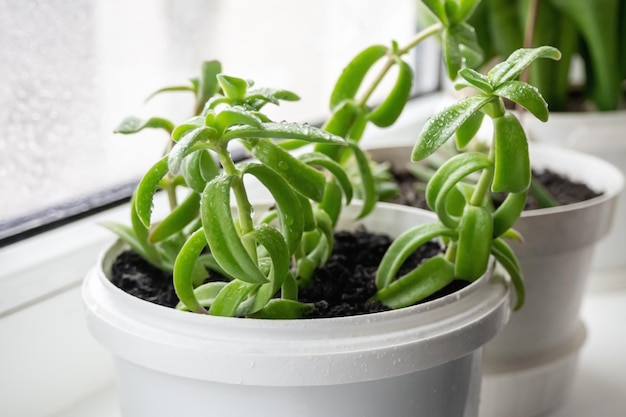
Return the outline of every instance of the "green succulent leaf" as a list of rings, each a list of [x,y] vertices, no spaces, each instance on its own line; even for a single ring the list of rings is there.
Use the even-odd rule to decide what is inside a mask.
[[[490,211],[484,207],[480,206],[474,206],[469,204],[465,206],[464,212],[459,225],[459,230],[454,267],[454,273],[457,278],[474,281],[482,276],[486,271],[488,267],[491,248],[493,229],[492,215]]]
[[[241,238],[233,221],[230,203],[230,189],[235,176],[222,174],[208,183],[202,195],[201,204],[201,215],[204,232],[212,254],[218,263],[228,275],[249,283],[260,284],[267,282],[266,277],[246,251]]]
[[[463,66],[463,55],[462,55],[459,42],[450,27],[447,27],[442,34],[442,48],[447,75],[450,80],[456,80],[458,72]]]
[[[301,98],[296,94],[288,90],[264,88],[256,88],[248,91],[248,95],[246,97],[246,101],[254,103],[253,107],[260,109],[264,104],[269,103],[279,105],[279,100],[290,101],[297,101]]]
[[[233,126],[247,126],[259,129],[263,129],[263,123],[255,113],[239,106],[231,106],[219,111],[216,116],[213,125],[217,130],[217,131],[221,133],[226,131]]]
[[[212,305],[220,291],[229,283],[222,281],[218,281],[216,282],[209,282],[201,285],[197,287],[193,290],[195,297],[199,305],[205,309],[207,309]],[[188,307],[184,303],[180,302],[176,305],[176,309],[186,311],[190,311]]]
[[[259,319],[296,319],[305,317],[313,312],[316,307],[310,303],[302,303],[294,300],[284,299],[274,299],[269,301],[267,305],[261,310],[251,315],[251,317]]]
[[[326,180],[323,173],[311,167],[298,159],[269,140],[259,140],[250,150],[252,154],[264,164],[270,167],[288,182],[299,193],[315,201],[321,201]]]
[[[546,46],[535,48],[523,48],[515,51],[503,62],[495,66],[488,72],[487,76],[490,83],[497,89],[502,83],[515,80],[521,73],[525,69],[535,61],[540,58],[549,58],[555,60],[560,59],[561,54],[557,48]]]
[[[492,184],[492,191],[497,192],[508,192],[517,193],[526,191],[530,185],[532,177],[528,145],[525,133],[518,119],[514,114],[507,112],[503,116],[494,119],[494,132],[493,137],[494,157],[494,176]]]
[[[198,112],[202,109],[209,99],[219,92],[219,84],[216,76],[222,72],[222,67],[220,62],[215,60],[211,61],[206,61],[202,63],[201,74],[199,80],[196,94],[197,98],[196,108]]]
[[[218,74],[217,77],[218,82],[225,96],[229,99],[235,101],[243,101],[246,95],[248,85],[247,81],[243,79],[222,74]]]
[[[219,166],[211,153],[207,150],[198,150],[185,157],[183,160],[181,169],[183,177],[187,186],[188,186],[198,193],[202,193],[207,182],[209,181],[219,174]]]
[[[370,160],[361,148],[356,144],[351,144],[350,148],[354,155],[357,162],[357,165],[361,181],[361,186],[362,188],[361,193],[363,200],[363,205],[360,213],[358,217],[362,218],[368,215],[374,209],[378,199],[378,195],[370,161]]]
[[[484,117],[484,113],[481,112],[477,112],[472,115],[457,129],[455,138],[456,142],[457,149],[464,149],[471,141],[479,130],[482,124]]]
[[[460,53],[464,60],[465,64],[470,67],[476,67],[482,63],[484,56],[482,49],[478,41],[477,35],[474,27],[466,23],[456,23],[458,24],[451,25],[448,30],[450,36],[453,36],[458,44]]]
[[[329,133],[321,129],[308,125],[304,125],[296,123],[280,122],[263,123],[262,128],[257,128],[245,126],[233,126],[222,136],[223,140],[227,141],[232,139],[261,138],[286,139],[293,139],[302,140],[311,143],[322,143],[338,145],[345,145],[345,140],[342,138]]]
[[[185,85],[180,85],[176,86],[170,86],[161,88],[155,91],[148,96],[145,100],[146,103],[156,96],[162,94],[162,93],[177,92],[192,92],[192,94],[195,90],[193,86]]]
[[[186,134],[190,131],[199,128],[205,127],[207,118],[208,116],[194,116],[183,123],[178,125],[173,129],[171,134],[172,140],[176,142],[179,141],[182,136]]]
[[[350,179],[342,166],[326,155],[318,152],[309,152],[299,156],[299,159],[306,164],[312,166],[318,166],[327,169],[334,177],[340,185],[346,200],[346,204],[349,204],[353,195],[353,189]]]
[[[485,105],[494,99],[488,95],[478,94],[462,100],[448,107],[427,121],[419,135],[413,149],[412,156],[412,161],[419,161],[424,159],[431,155],[453,136],[458,129],[471,117]]]
[[[167,156],[165,156],[149,169],[139,183],[136,192],[134,208],[140,221],[146,228],[150,228],[154,196],[158,188],[161,181],[168,173]]]
[[[536,87],[520,81],[508,81],[500,84],[500,86],[495,90],[494,94],[512,101],[522,106],[535,116],[538,119],[544,122],[548,120],[549,113],[547,104]]]
[[[376,285],[379,291],[389,286],[396,276],[400,268],[409,256],[420,246],[438,237],[442,237],[456,238],[456,232],[439,223],[429,223],[416,226],[403,233],[394,240],[385,254],[379,266],[376,277]]]
[[[337,222],[342,208],[342,191],[340,187],[335,180],[331,179],[326,182],[323,198],[319,205],[319,208],[325,211],[329,216],[332,220],[334,226]]]
[[[179,233],[190,223],[196,218],[197,218],[200,204],[200,195],[195,192],[191,192],[187,198],[164,218],[161,222],[156,225],[150,233],[148,239],[149,243],[154,243],[162,241],[177,233]]]
[[[422,0],[422,3],[441,21],[444,25],[448,25],[448,18],[446,9],[445,4],[445,0]]]
[[[506,270],[510,277],[516,293],[517,299],[514,309],[516,311],[520,309],[524,304],[525,300],[525,288],[522,270],[512,249],[501,239],[496,239],[492,241],[491,252],[494,256],[497,262]]]
[[[493,215],[493,237],[495,238],[499,237],[512,228],[524,209],[527,196],[527,192],[523,192],[519,193],[509,193],[502,204],[496,209]]]
[[[174,173],[178,173],[185,158],[192,153],[202,149],[207,149],[211,147],[211,142],[219,136],[216,130],[210,127],[199,127],[185,133],[169,152],[168,159],[168,167],[170,172]]]
[[[174,265],[173,277],[174,287],[179,300],[191,311],[201,313],[206,313],[205,309],[199,302],[194,292],[193,279],[193,272],[196,267],[200,254],[207,244],[203,229],[199,229],[189,237],[179,252]]]
[[[147,119],[143,119],[131,116],[126,118],[114,129],[114,133],[127,134],[134,134],[147,128],[162,129],[169,133],[171,133],[175,125],[170,121],[164,118],[154,117]]]
[[[249,314],[254,313],[264,308],[269,301],[281,287],[286,278],[289,273],[290,259],[290,251],[285,240],[280,232],[268,225],[264,224],[260,224],[251,234],[266,250],[271,260],[271,266],[268,278],[269,282],[261,287],[255,296],[255,299],[250,308]]]
[[[415,269],[394,281],[388,286],[378,291],[374,298],[391,308],[396,309],[410,306],[442,289],[453,281],[455,277],[453,265],[441,256],[436,256],[427,260]]]
[[[457,227],[459,220],[451,216],[447,210],[447,203],[448,195],[458,183],[466,178],[470,174],[483,169],[490,169],[493,165],[488,156],[480,152],[466,152],[454,156],[444,163],[436,172],[428,183],[425,194],[427,203],[432,210],[436,212],[441,222],[447,226],[453,228]]]
[[[413,84],[413,71],[410,65],[402,59],[398,58],[394,60],[395,64],[398,68],[398,72],[396,82],[389,93],[382,102],[369,113],[367,117],[372,123],[379,127],[387,127],[396,122],[402,112],[411,93]]]
[[[249,295],[253,291],[258,288],[258,285],[238,280],[234,280],[229,283],[219,292],[209,310],[209,315],[231,317],[235,316],[238,312],[241,304]]]
[[[470,68],[463,68],[458,72],[459,80],[455,84],[455,88],[458,90],[462,88],[468,87],[472,87],[477,89],[482,92],[489,94],[493,92],[493,88],[489,82],[486,76]]]
[[[330,97],[330,110],[334,112],[336,107],[346,100],[354,99],[366,75],[373,65],[388,53],[388,47],[381,45],[375,45],[367,48],[356,55],[344,69],[342,73],[338,78]]]
[[[280,175],[275,171],[267,166],[259,164],[246,164],[242,170],[242,174],[250,174],[257,178],[270,192],[275,200],[281,229],[285,236],[289,250],[289,254],[293,254],[299,245],[304,229],[304,223],[303,208],[301,207],[300,200],[288,182]]]

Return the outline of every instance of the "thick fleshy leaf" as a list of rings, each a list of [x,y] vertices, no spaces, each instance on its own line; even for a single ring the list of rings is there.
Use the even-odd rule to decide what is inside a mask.
[[[491,252],[494,256],[497,262],[506,270],[510,277],[516,293],[517,299],[513,310],[519,310],[524,305],[525,299],[525,288],[522,270],[512,249],[501,239],[495,239],[492,243]]]
[[[211,144],[211,140],[217,138],[218,134],[215,129],[208,127],[200,127],[195,129],[191,130],[184,134],[171,150],[168,156],[168,167],[170,172],[174,173],[178,173],[181,167],[184,158],[197,150],[210,148]]]
[[[391,284],[399,270],[409,256],[420,246],[438,237],[448,237],[452,238],[456,237],[456,233],[452,230],[439,223],[427,223],[412,228],[403,233],[394,240],[385,254],[379,266],[376,277],[376,285],[379,290],[387,287]]]
[[[455,84],[455,88],[459,89],[467,87],[472,87],[480,91],[485,93],[489,93],[493,92],[493,88],[484,75],[470,68],[464,68],[458,72],[459,78]]]
[[[449,29],[451,28],[446,28],[442,34],[442,47],[446,70],[449,80],[456,80],[458,72],[463,66],[463,57],[458,40],[454,35],[454,32]]]
[[[229,283],[219,292],[209,310],[209,315],[232,317],[237,313],[241,304],[248,296],[252,292],[259,286],[238,280],[234,280]]]
[[[330,110],[334,112],[336,107],[346,100],[353,100],[366,75],[373,65],[386,55],[388,51],[388,47],[381,45],[375,45],[367,48],[356,55],[344,69],[337,80],[330,97]]]
[[[457,278],[469,281],[474,281],[482,276],[488,270],[492,238],[493,228],[493,224],[491,212],[485,207],[468,204],[465,207],[459,226],[459,232],[456,251],[454,267],[454,273]]]
[[[391,308],[396,309],[410,306],[420,301],[445,287],[455,279],[454,266],[440,255],[427,260],[415,269],[394,281],[388,286],[378,291],[374,298]]]
[[[216,282],[209,282],[201,285],[194,289],[193,291],[199,305],[206,309],[210,308],[218,294],[228,283],[224,281],[218,281]],[[184,311],[190,311],[188,307],[184,303],[180,302],[176,305],[176,309]]]
[[[222,69],[221,62],[214,60],[202,62],[201,75],[198,81],[197,101],[196,106],[197,111],[201,111],[208,100],[219,92],[219,85],[217,79],[217,75],[221,73]]]
[[[219,111],[216,116],[213,125],[219,132],[223,132],[232,127],[233,126],[249,126],[261,129],[262,127],[262,122],[254,113],[239,106],[231,106]]]
[[[532,177],[530,159],[526,135],[520,122],[514,114],[507,112],[503,116],[494,119],[494,129],[492,145],[494,148],[494,175],[491,188],[495,192],[507,192],[518,193],[526,191],[530,185]]]
[[[242,173],[252,175],[258,179],[267,189],[272,195],[275,201],[281,228],[286,239],[289,250],[289,254],[293,254],[299,245],[304,229],[304,218],[300,200],[288,182],[279,174],[269,167],[259,164],[247,164],[242,169]]]
[[[168,174],[167,156],[165,156],[150,168],[146,173],[138,185],[136,192],[134,208],[141,222],[146,228],[150,227],[154,195],[159,187],[160,182]]]
[[[254,128],[246,126],[234,126],[227,132],[223,136],[223,140],[255,138],[292,139],[302,140],[311,143],[324,143],[341,145],[345,145],[345,140],[338,136],[329,133],[321,129],[305,124],[282,122],[271,122],[263,124],[262,128]]]
[[[145,100],[146,103],[156,96],[162,94],[162,93],[175,92],[194,92],[194,88],[193,86],[185,85],[181,85],[177,86],[170,86],[161,88],[150,94]]]
[[[448,23],[448,20],[445,5],[445,0],[422,0],[422,2],[444,25]]]
[[[193,272],[202,250],[206,247],[207,243],[203,230],[201,229],[192,234],[181,249],[176,258],[173,274],[173,282],[176,293],[180,301],[191,311],[201,313],[206,313],[206,310],[200,304],[194,292],[193,279]]]
[[[204,232],[212,254],[218,263],[230,276],[246,282],[261,284],[267,282],[266,278],[247,252],[238,233],[233,221],[230,203],[230,195],[231,185],[234,179],[234,175],[220,175],[206,185],[201,202],[201,215]]]
[[[259,140],[250,150],[253,155],[267,166],[271,168],[287,181],[294,189],[303,195],[315,201],[321,201],[326,180],[323,174],[319,171],[302,162],[291,154],[269,140]]]
[[[207,182],[211,180],[219,174],[219,167],[217,162],[211,153],[207,150],[199,150],[192,153],[183,159],[182,167],[181,168],[183,177],[187,186],[191,188],[198,193],[202,192]]]
[[[170,121],[164,118],[154,117],[147,119],[143,119],[131,116],[126,118],[114,129],[114,133],[127,134],[133,134],[147,128],[162,129],[170,133],[171,133],[174,128],[174,124]]]
[[[457,226],[459,220],[449,215],[446,202],[448,193],[461,181],[469,175],[480,170],[492,167],[493,165],[488,156],[480,152],[467,152],[456,155],[445,162],[436,172],[428,183],[425,194],[427,203],[432,210],[436,212],[440,220],[449,227],[454,228]]]
[[[243,100],[245,96],[247,91],[248,85],[247,81],[243,79],[222,74],[216,76],[220,86],[225,96],[230,99],[235,101],[239,101]]]
[[[255,297],[255,299],[250,308],[249,313],[253,313],[261,310],[278,291],[289,273],[290,261],[290,252],[286,242],[282,234],[272,227],[265,224],[260,224],[251,234],[264,248],[268,254],[271,261],[271,266],[268,278],[269,282],[261,287]]]
[[[469,118],[478,111],[486,104],[490,102],[493,98],[489,96],[479,94],[467,98],[446,108],[436,115],[432,117],[427,121],[419,135],[413,149],[412,156],[412,161],[419,161],[424,159],[431,155],[452,137],[455,133],[465,122]]]
[[[401,114],[411,93],[413,84],[413,71],[410,65],[405,61],[398,58],[395,60],[395,64],[398,68],[397,78],[395,83],[388,95],[383,100],[380,104],[375,107],[367,116],[370,121],[377,126],[382,127],[387,127],[395,123]]]
[[[326,155],[318,152],[308,152],[299,157],[300,160],[308,165],[322,167],[328,170],[335,178],[341,187],[346,199],[346,204],[349,204],[353,195],[353,191],[352,184],[347,174],[341,165]]]
[[[296,319],[305,317],[313,312],[315,308],[314,304],[310,303],[302,303],[294,300],[284,299],[273,299],[261,310],[251,315],[251,317],[261,319]]]
[[[174,234],[182,232],[185,226],[186,226],[199,216],[200,196],[197,192],[191,192],[187,198],[173,210],[160,222],[154,227],[149,236],[149,242],[154,243],[162,241],[168,238]]]
[[[183,123],[175,126],[171,134],[172,140],[176,141],[180,140],[180,138],[191,130],[198,128],[202,128],[206,126],[206,121],[208,117],[212,117],[212,115],[205,116],[195,116],[187,120]]]
[[[515,51],[503,62],[493,67],[487,75],[489,82],[496,88],[506,81],[511,81],[517,79],[523,70],[533,63],[536,59],[543,58],[549,58],[555,60],[560,59],[561,55],[557,48],[546,46],[535,48],[523,48]]]
[[[370,160],[361,148],[356,144],[351,144],[350,148],[354,155],[356,160],[362,187],[361,191],[363,200],[363,205],[358,218],[362,218],[368,215],[374,208],[378,200],[378,196],[375,181],[373,176],[372,167],[370,163]]]
[[[482,124],[484,117],[484,113],[480,112],[476,112],[471,116],[457,129],[455,138],[456,142],[457,149],[464,149],[471,141],[475,136]]]
[[[548,110],[548,106],[538,89],[531,85],[530,84],[514,80],[502,83],[495,91],[494,94],[512,101],[522,106],[535,116],[538,119],[544,122],[548,120],[549,113]]]

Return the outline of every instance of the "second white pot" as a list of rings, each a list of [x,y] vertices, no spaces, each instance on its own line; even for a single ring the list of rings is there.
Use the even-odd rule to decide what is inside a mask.
[[[551,113],[549,121],[545,124],[531,117],[524,117],[523,122],[531,140],[535,142],[575,150],[599,157],[611,163],[626,174],[626,110],[619,110],[605,112]],[[595,289],[601,290],[619,287],[626,288],[626,258],[622,255],[626,244],[626,193],[623,191],[620,195],[614,221],[614,228],[598,244],[598,250],[593,260],[592,269],[594,275],[590,284]]]
[[[603,195],[587,201],[554,208],[525,211],[514,227],[523,235],[524,243],[512,245],[522,267],[526,288],[526,303],[520,311],[513,313],[507,327],[485,346],[484,373],[480,417],[529,417],[538,415],[552,409],[562,402],[568,393],[577,363],[577,355],[585,339],[585,328],[579,317],[583,294],[587,285],[596,244],[610,231],[618,197],[623,189],[623,175],[617,168],[605,161],[587,154],[545,145],[532,144],[530,148],[533,169],[541,170],[547,168],[572,180],[582,182]],[[368,149],[375,161],[388,161],[395,168],[404,169],[412,149],[408,146],[374,148]],[[435,217],[434,213],[427,212],[430,216]]]

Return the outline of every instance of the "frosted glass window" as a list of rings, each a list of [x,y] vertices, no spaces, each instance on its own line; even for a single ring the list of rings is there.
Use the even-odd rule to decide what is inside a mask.
[[[259,85],[292,89],[302,97],[301,102],[285,104],[273,112],[278,118],[315,123],[327,116],[327,100],[334,81],[349,58],[368,44],[407,40],[415,31],[415,4],[413,0],[264,0],[1,0],[0,5],[0,224],[0,238],[91,207],[128,193],[135,181],[159,156],[167,138],[164,133],[155,131],[133,136],[115,136],[111,130],[127,115],[147,116],[156,114],[180,122],[192,111],[192,97],[184,93],[159,97],[145,105],[142,100],[160,86],[183,83],[197,73],[202,60],[219,59],[226,73],[254,79]]]

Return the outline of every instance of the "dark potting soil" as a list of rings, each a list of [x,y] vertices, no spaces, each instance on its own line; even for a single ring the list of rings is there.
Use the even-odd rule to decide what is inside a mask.
[[[533,176],[547,189],[560,205],[566,205],[588,200],[602,194],[590,189],[586,184],[569,180],[561,175],[549,170],[541,172],[533,172]],[[399,204],[428,209],[425,198],[424,193],[417,189],[418,181],[414,176],[406,172],[401,173],[394,173],[395,180],[400,188],[400,194],[393,202]],[[525,210],[532,210],[540,207],[532,194],[528,194]],[[494,202],[497,204],[502,201],[504,196],[494,196]]]
[[[376,293],[375,278],[377,267],[391,242],[391,238],[385,235],[371,233],[362,228],[352,232],[336,232],[334,250],[325,266],[317,270],[311,287],[300,291],[299,297],[302,302],[314,303],[316,309],[309,318],[318,318],[339,317],[372,313],[389,310],[379,302],[368,301]],[[164,306],[173,307],[179,302],[174,291],[171,274],[165,273],[149,264],[134,252],[129,250],[120,254],[114,262],[112,269],[112,283],[133,296]],[[433,256],[442,250],[437,243],[431,242],[421,247],[407,260],[399,273],[402,274],[419,264],[422,260]],[[422,302],[428,301],[456,291],[467,285],[466,281],[453,281],[450,285]]]

